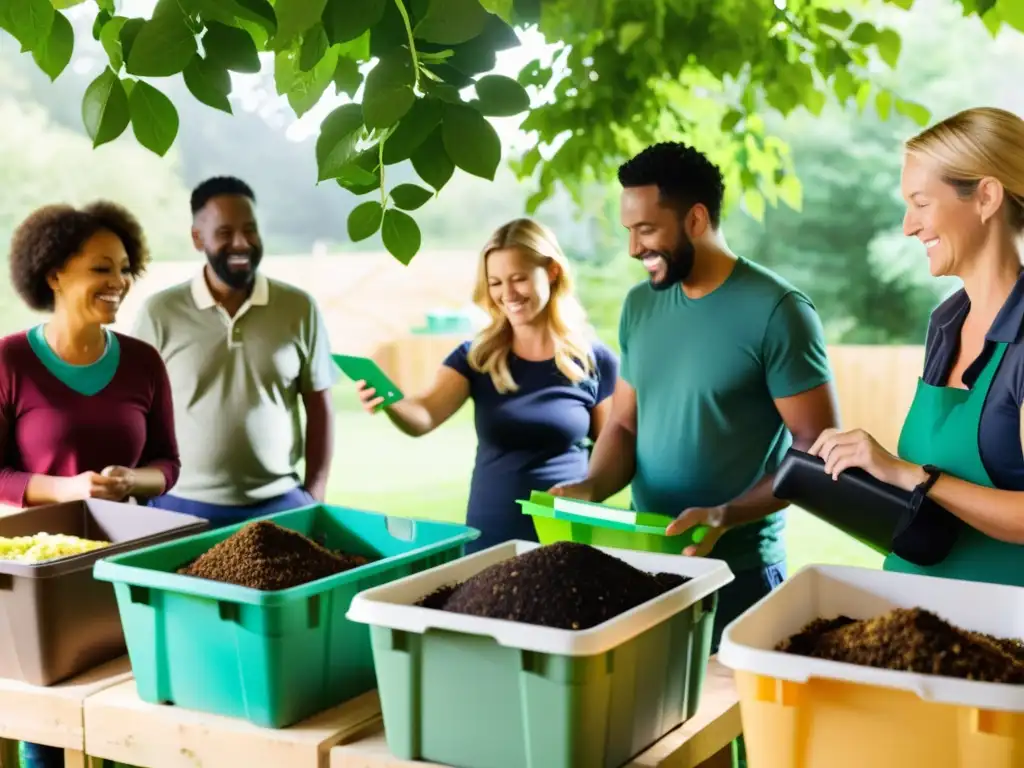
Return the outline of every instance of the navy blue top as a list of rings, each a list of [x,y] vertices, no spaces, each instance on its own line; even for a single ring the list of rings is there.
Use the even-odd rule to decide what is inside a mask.
[[[537,540],[531,517],[523,514],[516,499],[528,499],[532,490],[546,490],[555,484],[582,479],[587,473],[592,409],[613,393],[618,373],[618,359],[612,351],[600,343],[594,343],[595,370],[589,378],[576,384],[569,381],[556,366],[554,360],[528,361],[509,354],[510,373],[520,389],[508,394],[498,394],[489,375],[472,370],[467,358],[471,343],[467,341],[454,350],[443,363],[468,379],[475,408],[475,421],[478,443],[467,509],[467,524],[480,530],[482,535],[466,549],[477,551],[511,539]]]
[[[980,356],[968,367],[963,376],[965,386],[972,387],[993,353],[997,343],[1006,342],[1008,347],[994,378],[984,405],[979,430],[979,447],[983,463],[995,487],[1005,490],[1024,491],[1024,454],[1021,443],[1021,413],[1024,402],[1024,272],[1022,272],[1011,293],[989,330]],[[960,332],[971,305],[965,291],[961,289],[946,300],[932,313],[927,336],[923,381],[934,386],[946,386],[959,349]]]

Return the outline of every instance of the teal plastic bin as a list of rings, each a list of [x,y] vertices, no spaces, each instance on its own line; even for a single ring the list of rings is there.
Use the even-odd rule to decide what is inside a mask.
[[[558,498],[543,492],[533,492],[529,501],[518,500],[524,514],[532,516],[540,544],[549,544],[561,541],[570,541],[589,545],[667,554],[680,554],[685,548],[702,540],[707,530],[706,526],[699,526],[678,536],[666,536],[665,531],[674,518],[668,516],[625,510],[609,506]],[[572,506],[573,512],[555,508],[556,503],[566,503],[566,507]]]
[[[147,702],[174,704],[191,709],[241,718],[263,727],[285,727],[376,687],[369,628],[344,618],[356,593],[462,557],[465,545],[479,536],[479,531],[463,525],[389,517],[380,514],[328,506],[314,506],[261,517],[301,533],[330,548],[381,559],[342,573],[285,590],[269,592],[177,574],[176,570],[242,528],[244,523],[97,561],[94,578],[113,583],[139,697]]]

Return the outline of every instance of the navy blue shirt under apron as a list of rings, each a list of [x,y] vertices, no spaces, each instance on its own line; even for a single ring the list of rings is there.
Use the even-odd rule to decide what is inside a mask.
[[[475,424],[478,443],[467,508],[467,524],[481,531],[481,537],[467,547],[467,552],[475,552],[511,539],[537,540],[532,518],[523,514],[516,499],[528,499],[532,490],[545,490],[556,484],[582,479],[586,475],[589,457],[587,442],[593,408],[613,393],[618,373],[618,358],[601,343],[594,343],[595,370],[589,378],[575,384],[568,380],[551,359],[543,361],[528,361],[509,354],[509,368],[519,390],[500,395],[488,375],[473,370],[468,363],[469,342],[465,342],[453,351],[443,363],[468,379],[475,408]]]
[[[1023,271],[988,332],[982,352],[963,374],[963,382],[968,387],[972,387],[991,356],[997,343],[1004,342],[1009,345],[992,382],[979,425],[979,447],[983,463],[995,487],[1004,490],[1024,491],[1024,451],[1022,447],[1022,407],[1024,403],[1024,273]],[[927,335],[925,364],[923,380],[931,386],[947,386],[949,375],[959,350],[961,330],[970,308],[970,301],[962,288],[946,300],[932,313]]]

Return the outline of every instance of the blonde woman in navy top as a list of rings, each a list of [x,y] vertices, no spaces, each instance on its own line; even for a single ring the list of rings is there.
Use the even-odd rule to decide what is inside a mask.
[[[399,430],[415,438],[429,433],[449,419],[471,398],[474,403],[478,444],[468,503],[467,524],[482,531],[482,536],[468,549],[475,551],[512,539],[537,540],[531,517],[522,514],[515,500],[529,497],[530,492],[586,476],[590,440],[595,440],[607,418],[618,370],[617,356],[594,338],[584,312],[574,293],[569,263],[550,228],[526,218],[509,222],[495,232],[481,252],[474,301],[488,313],[492,321],[475,338],[460,345],[445,359],[430,390],[387,407],[385,414]],[[359,393],[365,408],[372,413],[383,400],[359,381]]]

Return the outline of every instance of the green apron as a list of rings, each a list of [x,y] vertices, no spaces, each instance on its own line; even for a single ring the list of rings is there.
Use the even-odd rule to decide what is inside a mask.
[[[969,390],[934,386],[919,380],[916,394],[900,435],[898,453],[902,459],[920,465],[930,464],[957,478],[986,487],[995,487],[980,456],[979,433],[982,411],[993,379],[1007,348],[1007,343],[999,343],[973,387]],[[884,570],[1024,587],[1024,546],[998,541],[966,525],[947,558],[934,566],[917,566],[891,553],[884,562]]]

